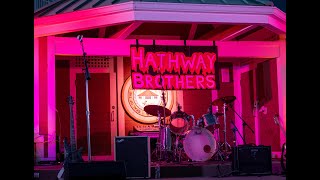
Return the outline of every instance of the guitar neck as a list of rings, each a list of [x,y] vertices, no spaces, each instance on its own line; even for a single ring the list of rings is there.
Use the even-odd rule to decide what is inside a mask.
[[[73,110],[73,104],[71,104],[69,105],[70,111],[70,143],[71,151],[75,151],[76,149],[76,143],[75,136],[74,125]]]
[[[284,126],[279,125],[281,130],[283,133],[286,138],[286,133],[284,128],[282,127]]]
[[[279,116],[277,115],[275,115],[274,118],[275,123],[280,127],[280,129],[286,138],[286,132],[284,128],[280,122],[279,120]]]

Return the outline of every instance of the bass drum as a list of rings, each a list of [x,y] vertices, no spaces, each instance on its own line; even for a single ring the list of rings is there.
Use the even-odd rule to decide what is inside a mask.
[[[208,130],[204,128],[198,127],[194,127],[192,130],[188,131],[185,138],[183,142],[183,147],[185,152],[190,159],[194,161],[206,161],[210,159],[217,151],[217,143],[212,133]]]

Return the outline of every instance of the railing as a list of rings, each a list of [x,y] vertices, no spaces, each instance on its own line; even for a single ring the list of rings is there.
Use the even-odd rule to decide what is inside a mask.
[[[57,0],[34,0],[34,11],[35,11],[48,4],[55,1],[59,1]]]

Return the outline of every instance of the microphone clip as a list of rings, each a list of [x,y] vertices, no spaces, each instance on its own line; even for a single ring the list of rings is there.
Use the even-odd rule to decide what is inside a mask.
[[[77,38],[80,42],[82,42],[83,36],[84,35],[78,35]]]

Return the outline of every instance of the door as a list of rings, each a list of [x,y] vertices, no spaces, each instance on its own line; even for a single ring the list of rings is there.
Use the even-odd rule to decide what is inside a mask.
[[[114,159],[114,138],[117,133],[116,118],[117,120],[116,111],[117,110],[116,103],[116,75],[114,71],[114,58],[107,59],[103,58],[102,59],[96,58],[88,61],[89,63],[89,71],[91,79],[88,82],[88,86],[86,86],[86,82],[85,75],[81,66],[79,67],[74,66],[70,72],[71,78],[71,82],[70,89],[74,95],[75,99],[75,127],[77,143],[77,148],[83,147],[84,149],[82,153],[84,160],[88,160],[88,149],[91,148],[91,160],[97,161],[112,160]],[[90,146],[88,146],[88,132],[90,132]],[[88,90],[88,98],[86,94],[86,87]],[[90,121],[90,127],[86,125]],[[87,117],[87,111],[89,112]]]
[[[247,145],[248,144],[256,144],[255,134],[248,128],[250,127],[254,132],[255,130],[255,121],[253,111],[253,106],[255,97],[254,92],[254,87],[253,70],[250,70],[250,71],[242,73],[241,75],[241,79],[240,83],[241,85],[242,99],[242,116],[245,121],[247,124],[247,126],[243,126],[243,137]]]

